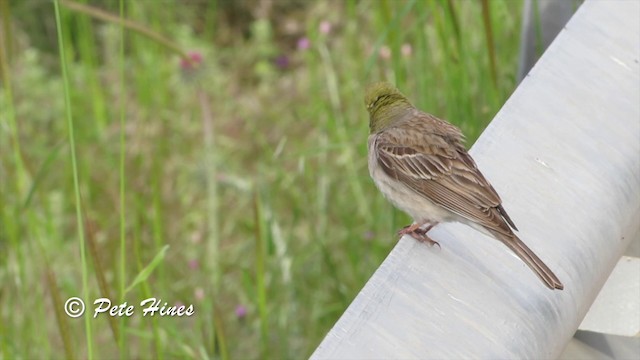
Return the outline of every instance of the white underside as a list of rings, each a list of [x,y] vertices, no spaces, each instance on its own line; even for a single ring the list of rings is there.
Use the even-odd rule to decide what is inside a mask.
[[[467,223],[466,219],[459,216],[434,203],[428,199],[414,191],[407,186],[388,176],[380,166],[375,151],[372,150],[374,139],[372,135],[369,139],[368,149],[370,155],[368,164],[370,174],[376,185],[386,199],[399,209],[411,216],[416,223],[433,223],[457,221]]]

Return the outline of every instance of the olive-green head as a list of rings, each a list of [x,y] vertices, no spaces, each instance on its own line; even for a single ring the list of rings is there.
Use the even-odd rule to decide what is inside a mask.
[[[374,133],[393,125],[396,120],[400,119],[403,112],[414,107],[408,100],[396,87],[387,82],[377,82],[370,85],[366,88],[364,102],[370,117],[370,132]]]

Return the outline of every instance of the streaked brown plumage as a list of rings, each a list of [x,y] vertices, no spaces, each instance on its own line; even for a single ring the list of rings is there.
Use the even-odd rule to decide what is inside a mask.
[[[500,240],[525,262],[542,280],[550,289],[563,289],[563,285],[555,275],[512,231],[518,229],[502,207],[499,195],[478,169],[474,161],[463,146],[463,135],[458,128],[429,114],[419,111],[394,87],[387,83],[376,83],[367,88],[365,103],[370,115],[370,134],[368,144],[370,174],[385,197],[397,207],[413,217],[415,224],[402,229],[399,234],[408,234],[419,240],[438,244],[425,234],[430,228],[440,222],[457,221],[467,224]]]

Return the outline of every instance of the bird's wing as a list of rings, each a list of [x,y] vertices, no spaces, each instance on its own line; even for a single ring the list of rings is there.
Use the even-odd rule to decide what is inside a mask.
[[[506,235],[513,234],[508,226],[517,229],[502,207],[500,197],[481,173],[462,145],[462,135],[456,128],[445,123],[440,123],[434,128],[434,120],[426,119],[430,121],[418,121],[387,129],[377,135],[376,150],[379,163],[387,175],[400,181],[418,193],[450,211],[490,229]]]

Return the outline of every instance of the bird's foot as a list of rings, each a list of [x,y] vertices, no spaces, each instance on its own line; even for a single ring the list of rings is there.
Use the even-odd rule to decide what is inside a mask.
[[[417,230],[420,230],[420,227],[424,225],[425,224],[415,223],[414,224],[408,225],[398,231],[398,235],[402,236],[405,235],[409,235],[413,233]]]
[[[424,231],[420,229],[419,229],[409,234],[412,237],[422,243],[428,243],[430,246],[437,245],[440,249],[441,247],[438,242],[432,239],[428,236],[426,235],[426,231]]]
[[[436,245],[440,248],[440,246],[438,242],[430,238],[427,234],[428,231],[438,223],[430,224],[424,228],[420,228],[426,224],[424,224],[417,223],[410,225],[406,226],[397,233],[401,236],[408,235],[412,237],[422,243],[427,243],[431,246]]]

